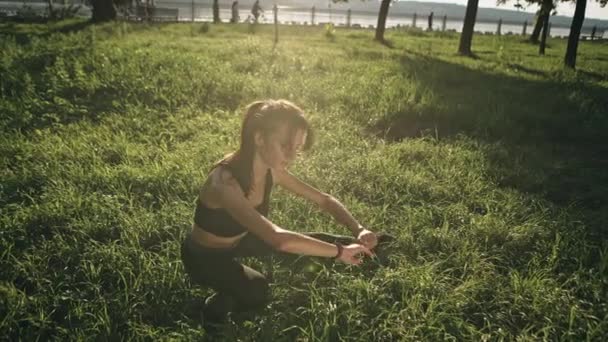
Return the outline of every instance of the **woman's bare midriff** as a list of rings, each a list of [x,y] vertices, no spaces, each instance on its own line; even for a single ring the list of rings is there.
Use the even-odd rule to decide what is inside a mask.
[[[191,235],[194,241],[195,241],[200,245],[207,248],[222,249],[230,249],[236,246],[239,240],[243,238],[248,232],[244,232],[234,237],[222,237],[206,231],[197,225],[193,223]]]

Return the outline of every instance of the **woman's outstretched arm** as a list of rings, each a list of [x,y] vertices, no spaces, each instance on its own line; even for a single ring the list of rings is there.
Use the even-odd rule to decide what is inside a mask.
[[[279,227],[263,216],[259,214],[247,200],[242,190],[234,178],[230,175],[220,176],[218,180],[212,182],[210,186],[211,195],[218,199],[221,205],[239,223],[275,249],[283,252],[325,257],[335,257],[338,253],[339,249],[337,245],[329,243],[295,232],[284,229]],[[357,244],[354,244],[344,247],[343,256],[339,259],[345,262],[357,265],[360,261],[356,256],[361,253],[371,255],[371,253],[365,246]]]
[[[322,202],[320,206],[322,210],[330,214],[338,223],[342,224],[351,230],[354,236],[358,236],[359,233],[365,228],[359,223],[339,200],[330,195],[326,195],[324,202]]]
[[[346,208],[341,202],[334,197],[326,193],[322,192],[300,180],[285,170],[273,170],[273,176],[278,184],[293,193],[309,200],[316,204],[324,211],[328,213],[339,223],[347,227],[353,234],[358,239],[369,248],[374,248],[377,243],[377,238],[375,234],[361,225]]]
[[[378,242],[377,237],[373,232],[367,229],[357,222],[352,215],[341,202],[332,196],[329,196],[325,202],[321,207],[325,211],[332,215],[336,221],[342,223],[350,229],[360,242],[370,249],[374,249]]]

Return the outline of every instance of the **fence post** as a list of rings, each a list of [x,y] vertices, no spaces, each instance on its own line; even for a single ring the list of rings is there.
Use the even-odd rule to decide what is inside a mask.
[[[351,26],[351,10],[350,7],[347,11],[347,21],[346,25],[349,29]]]
[[[315,11],[316,9],[314,5],[313,4],[311,11],[311,25],[314,26],[315,24]]]
[[[442,31],[444,32],[446,31],[447,15],[444,15],[442,23]]]
[[[496,35],[500,36],[501,34],[502,19],[500,18],[498,22],[497,28]]]
[[[416,28],[414,27],[416,27],[417,15],[418,14],[414,13],[412,23],[412,27]]]
[[[522,33],[522,36],[526,36],[527,25],[527,21],[528,20],[524,21]]]
[[[195,20],[195,4],[194,0],[192,0],[192,7],[191,12],[192,10],[192,16],[191,14],[192,20],[190,21],[194,22]]]
[[[592,28],[590,39],[593,40],[595,39],[596,31],[597,31],[597,27],[595,24]]]
[[[276,3],[275,3],[273,7],[274,19],[275,32],[274,43],[277,44],[278,42],[278,7]]]
[[[428,26],[427,30],[430,31],[434,30],[433,29],[432,27],[433,25],[433,18],[434,14],[431,10],[429,17],[428,18]]]

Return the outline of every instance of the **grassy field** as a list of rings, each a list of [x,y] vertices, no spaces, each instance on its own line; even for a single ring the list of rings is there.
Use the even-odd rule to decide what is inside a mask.
[[[272,27],[258,27],[253,34],[247,26],[187,24],[152,25],[119,23],[91,26],[77,21],[48,25],[0,24],[0,211],[0,337],[10,340],[207,339],[196,306],[211,290],[194,287],[186,279],[179,257],[180,243],[191,224],[197,190],[212,163],[237,146],[242,107],[260,98],[288,98],[305,108],[317,132],[317,145],[293,166],[294,174],[340,199],[361,222],[373,230],[390,232],[398,237],[400,246],[390,254],[388,267],[369,261],[360,268],[320,263],[313,259],[301,271],[274,265],[273,301],[264,312],[237,314],[220,331],[226,340],[290,341],[525,340],[604,340],[608,339],[608,210],[607,206],[608,46],[605,42],[580,42],[577,72],[562,70],[566,41],[550,39],[546,57],[537,56],[537,48],[518,37],[475,36],[473,46],[477,59],[456,56],[457,34],[388,31],[388,45],[375,44],[372,31],[281,26],[280,42],[274,47]],[[298,231],[348,232],[310,205],[275,188],[271,217],[279,226]],[[264,273],[269,271],[265,260],[246,260]]]

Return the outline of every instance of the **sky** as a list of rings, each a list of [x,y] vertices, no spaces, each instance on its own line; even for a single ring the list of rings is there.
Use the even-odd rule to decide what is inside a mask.
[[[585,18],[591,18],[608,20],[608,5],[602,9],[599,4],[599,3],[594,0],[587,0],[586,13]],[[496,6],[496,0],[479,0],[479,7],[494,8],[502,9],[517,10],[513,6],[516,2],[512,0],[505,5],[500,6]],[[558,15],[573,16],[575,9],[575,3],[568,2],[564,4],[560,2],[557,8]],[[467,0],[427,0],[431,2],[455,3],[467,6]],[[523,10],[523,11],[534,13],[539,7],[535,5]],[[526,2],[522,0],[520,3],[525,6]],[[425,0],[416,0],[420,2]]]

